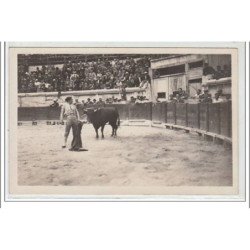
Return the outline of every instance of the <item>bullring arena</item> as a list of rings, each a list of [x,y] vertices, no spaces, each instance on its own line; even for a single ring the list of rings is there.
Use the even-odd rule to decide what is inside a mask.
[[[27,108],[19,109],[19,120],[27,120],[19,122],[18,131],[18,185],[48,185],[78,186],[84,185],[97,186],[200,186],[232,186],[232,155],[231,148],[211,140],[206,140],[205,134],[201,136],[202,129],[195,132],[183,130],[177,125],[176,129],[166,129],[166,124],[158,120],[153,123],[147,119],[151,114],[144,110],[151,111],[150,104],[136,104],[134,105],[117,105],[122,121],[116,138],[111,137],[111,126],[105,125],[105,139],[96,139],[94,129],[91,124],[85,124],[82,131],[83,147],[89,151],[73,152],[61,148],[64,131],[64,125],[48,125],[44,120],[38,120],[46,117],[53,124],[53,118],[59,117],[59,110],[51,108],[29,108],[29,113],[36,121],[33,126],[29,118],[21,115],[27,113]],[[173,113],[168,106],[169,112],[163,111],[163,103],[153,106],[153,113],[156,120],[156,113],[160,117],[165,113],[164,119],[170,120]],[[181,125],[181,119],[177,118],[177,123]],[[71,143],[72,135],[67,142]]]
[[[232,186],[232,150],[231,55],[195,54],[154,54],[104,54],[19,54],[18,60],[18,184],[24,186],[117,186],[121,187],[150,186],[160,187],[169,186]],[[88,123],[84,124],[82,132],[83,147],[88,151],[73,152],[69,150],[72,134],[68,139],[68,148],[62,148],[65,125],[60,124],[60,107],[68,96],[72,97],[82,119],[86,119],[83,112],[86,107],[116,107],[121,121],[116,138],[110,137],[111,127],[107,124],[105,128],[105,139],[96,139],[93,126]]]

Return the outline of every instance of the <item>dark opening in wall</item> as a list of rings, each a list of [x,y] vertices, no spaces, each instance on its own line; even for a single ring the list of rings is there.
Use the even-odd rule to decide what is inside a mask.
[[[198,67],[203,67],[203,61],[201,60],[202,61],[198,61],[190,63],[189,64],[189,69],[200,68]]]
[[[157,95],[158,98],[166,98],[166,93],[164,92],[158,92]]]
[[[157,78],[163,76],[176,74],[185,73],[185,64],[180,65],[174,66],[162,68],[154,70],[154,77]]]
[[[202,83],[202,78],[195,78],[197,79],[192,79],[187,82],[189,83]]]

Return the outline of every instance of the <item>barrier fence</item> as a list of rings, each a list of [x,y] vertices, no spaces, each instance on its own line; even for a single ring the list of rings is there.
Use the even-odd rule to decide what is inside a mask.
[[[154,123],[178,125],[183,127],[199,129],[200,130],[213,133],[231,138],[232,134],[232,114],[231,102],[223,102],[221,103],[216,103],[206,104],[202,103],[194,104],[170,103],[149,103],[127,104],[107,104],[106,107],[117,107],[121,120],[152,120]],[[58,120],[60,115],[60,108],[44,107],[18,107],[18,121],[51,120]],[[83,109],[80,105],[78,108],[80,115],[83,115]]]

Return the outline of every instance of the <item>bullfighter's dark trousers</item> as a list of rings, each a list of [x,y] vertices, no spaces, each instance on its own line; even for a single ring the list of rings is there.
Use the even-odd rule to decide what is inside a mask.
[[[74,136],[73,134],[73,139],[71,145],[71,150],[76,150],[76,151],[80,149],[81,148],[82,148],[81,132],[83,124],[81,121],[78,121],[77,124],[77,130],[75,134]]]

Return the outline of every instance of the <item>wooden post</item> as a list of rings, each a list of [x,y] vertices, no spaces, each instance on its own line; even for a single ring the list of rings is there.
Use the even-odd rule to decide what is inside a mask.
[[[197,106],[197,124],[199,130],[200,128],[200,103],[198,103]]]
[[[209,131],[209,103],[207,103],[206,106],[206,131]]]
[[[134,104],[129,104],[127,105],[128,109],[128,120],[130,120],[131,116],[131,109],[130,111],[131,105],[132,105]]]
[[[152,107],[153,103],[151,102],[149,103],[150,107],[150,118],[151,122],[153,118],[152,115]]]
[[[166,116],[165,114],[166,119],[167,120],[165,120],[167,124],[168,120],[168,103],[166,103],[166,110],[165,108]]]
[[[177,113],[176,110],[176,103],[174,103],[174,111],[173,109],[174,117],[174,124],[176,125],[177,120],[176,113]]]
[[[163,105],[164,109],[163,108],[164,115],[164,123],[168,122],[167,121],[167,103],[164,103],[164,107]]]
[[[185,123],[187,127],[188,125],[188,103],[186,103],[185,106],[185,121],[186,119]]]
[[[221,134],[221,106],[219,102],[217,107],[218,119],[218,134]]]

